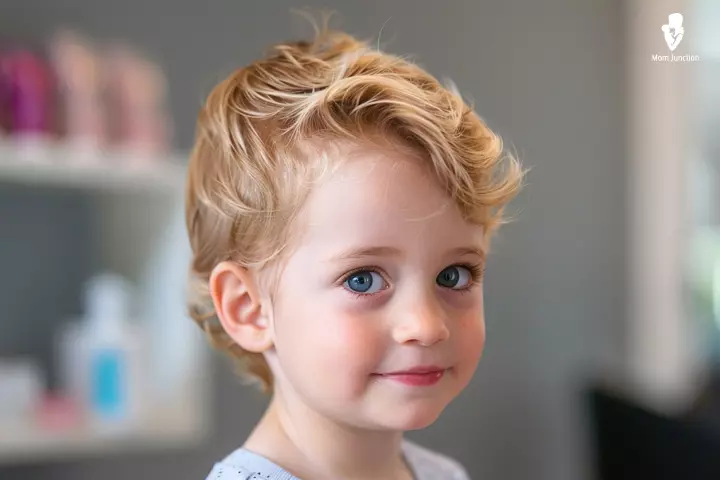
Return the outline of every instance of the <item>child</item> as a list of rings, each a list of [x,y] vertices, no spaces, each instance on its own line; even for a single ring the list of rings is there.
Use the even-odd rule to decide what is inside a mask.
[[[215,345],[238,360],[243,376],[259,383],[271,396],[269,407],[242,447],[215,465],[207,479],[301,479],[308,480],[371,479],[462,480],[470,477],[456,461],[403,439],[403,432],[428,427],[469,382],[482,353],[485,336],[483,312],[482,277],[490,236],[502,220],[501,210],[519,189],[523,174],[517,161],[501,156],[501,141],[460,98],[417,65],[376,50],[346,34],[324,28],[312,42],[277,44],[268,56],[233,73],[211,92],[200,114],[187,187],[187,224],[194,256],[190,275],[199,295],[190,303],[193,317]]]

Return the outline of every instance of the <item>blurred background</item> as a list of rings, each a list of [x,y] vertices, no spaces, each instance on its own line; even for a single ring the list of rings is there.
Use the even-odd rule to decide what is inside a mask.
[[[0,480],[203,479],[213,464],[242,443],[266,405],[262,395],[239,384],[220,355],[213,355],[183,309],[184,280],[189,255],[182,215],[183,166],[192,143],[195,117],[205,94],[230,71],[254,60],[273,42],[310,36],[313,30],[291,8],[329,9],[337,13],[332,26],[364,38],[374,38],[388,52],[412,55],[437,77],[449,77],[530,170],[527,187],[510,209],[517,220],[501,231],[490,259],[485,290],[488,339],[483,361],[471,385],[450,407],[435,426],[407,436],[462,461],[473,478],[553,480],[644,478],[720,478],[720,396],[716,372],[720,367],[720,3],[715,0],[492,0],[435,2],[426,0],[296,2],[292,0],[240,1],[0,0],[0,423]]]

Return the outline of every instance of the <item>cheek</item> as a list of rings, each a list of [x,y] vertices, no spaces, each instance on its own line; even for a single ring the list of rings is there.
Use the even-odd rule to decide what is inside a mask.
[[[367,315],[363,315],[338,305],[333,305],[333,302],[327,302],[327,309],[314,309],[314,315],[322,318],[316,325],[316,337],[314,343],[318,348],[320,354],[329,361],[335,361],[334,368],[363,369],[372,368],[373,364],[382,353],[382,333],[380,319]]]
[[[324,388],[336,390],[339,395],[351,395],[362,389],[382,359],[384,348],[380,319],[361,314],[357,311],[330,299],[320,299],[300,298],[287,298],[289,308],[283,308],[276,318],[276,336],[278,356],[288,376],[295,379],[306,378],[307,381],[320,382]]]
[[[333,312],[333,319],[326,328],[324,344],[330,357],[335,361],[335,368],[346,369],[346,373],[357,376],[366,376],[375,372],[378,365],[382,359],[385,349],[380,319],[369,316],[360,315],[339,309]]]
[[[461,353],[466,360],[474,361],[478,361],[481,357],[485,341],[485,326],[483,314],[482,312],[464,315],[458,323],[459,331],[459,349]]]
[[[485,339],[484,319],[482,313],[476,313],[463,315],[456,324],[458,328],[456,335],[455,347],[456,349],[456,377],[459,381],[458,386],[459,390],[463,389],[469,384],[473,377],[477,368],[483,352]]]
[[[480,292],[478,296],[475,296],[470,304],[458,315],[456,324],[456,346],[458,354],[458,362],[463,365],[464,376],[471,377],[482,355],[484,348],[486,334],[483,308],[482,293]]]

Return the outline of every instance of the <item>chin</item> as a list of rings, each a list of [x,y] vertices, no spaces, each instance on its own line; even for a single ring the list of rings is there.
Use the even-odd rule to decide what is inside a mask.
[[[440,416],[444,409],[444,405],[423,404],[419,401],[417,405],[399,405],[394,409],[387,413],[383,423],[389,428],[395,430],[407,431],[423,429],[433,424]]]

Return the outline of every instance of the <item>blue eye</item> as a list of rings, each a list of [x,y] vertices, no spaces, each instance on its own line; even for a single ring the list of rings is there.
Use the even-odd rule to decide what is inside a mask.
[[[473,272],[466,267],[456,266],[451,266],[446,268],[437,275],[436,282],[441,286],[453,289],[462,289],[468,287],[473,279]]]
[[[386,288],[384,280],[381,275],[373,271],[359,271],[352,274],[345,280],[344,285],[354,293],[363,294],[372,294]]]

